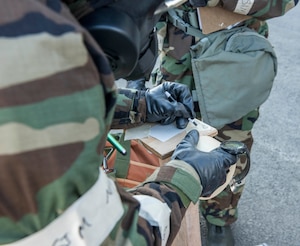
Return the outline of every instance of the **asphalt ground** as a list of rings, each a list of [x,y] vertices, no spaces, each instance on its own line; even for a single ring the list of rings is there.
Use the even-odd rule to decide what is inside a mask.
[[[269,39],[274,47],[278,60],[278,73],[274,82],[274,86],[268,99],[260,108],[260,116],[253,129],[254,143],[251,156],[252,166],[247,178],[246,186],[239,204],[239,219],[232,227],[237,246],[252,246],[265,243],[269,246],[300,246],[300,138],[299,134],[300,126],[300,71],[299,67],[300,61],[300,6],[298,5],[284,16],[268,20],[270,31]]]

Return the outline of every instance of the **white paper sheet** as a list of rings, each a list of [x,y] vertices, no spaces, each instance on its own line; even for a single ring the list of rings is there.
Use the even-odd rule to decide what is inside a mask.
[[[141,139],[149,136],[150,128],[151,128],[151,124],[143,124],[143,125],[129,129],[128,128],[125,132],[124,140],[139,139]]]
[[[161,142],[165,142],[185,130],[186,129],[178,129],[175,124],[174,122],[173,124],[165,125],[161,125],[159,124],[152,127],[151,127],[149,135],[161,141]]]

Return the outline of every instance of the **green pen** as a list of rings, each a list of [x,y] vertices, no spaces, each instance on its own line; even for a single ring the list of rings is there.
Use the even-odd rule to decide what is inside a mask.
[[[113,136],[109,133],[108,132],[107,139],[121,154],[126,155],[127,151],[126,150]]]

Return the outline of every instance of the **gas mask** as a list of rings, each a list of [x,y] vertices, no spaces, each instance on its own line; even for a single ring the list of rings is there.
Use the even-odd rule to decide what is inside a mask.
[[[103,7],[96,8],[95,11],[85,16],[79,20],[82,26],[86,28],[102,48],[106,55],[110,63],[111,67],[116,79],[123,78],[129,80],[133,80],[141,78],[147,78],[150,74],[155,64],[158,55],[156,34],[154,28],[162,13],[156,14],[153,13],[165,2],[162,0],[119,0],[107,5]]]

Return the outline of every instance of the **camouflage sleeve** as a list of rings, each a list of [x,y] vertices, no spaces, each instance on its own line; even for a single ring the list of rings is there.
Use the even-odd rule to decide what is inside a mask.
[[[179,196],[185,207],[187,207],[191,201],[196,203],[201,194],[202,190],[201,182],[199,177],[197,173],[194,168],[187,164],[183,161],[177,160],[170,160],[167,164],[160,168],[155,171],[148,179],[143,182],[141,186],[147,185],[153,182],[159,182],[172,187],[179,192]]]
[[[103,52],[90,36],[78,23],[67,8],[58,0],[45,1],[31,0],[22,1],[16,0],[1,0],[0,13],[0,159],[0,245],[5,244],[27,236],[43,228],[56,218],[96,182],[99,172],[99,165],[102,161],[102,151],[115,109],[116,88],[109,64]]]
[[[111,128],[120,129],[124,129],[136,126],[143,124],[146,120],[146,103],[144,95],[144,91],[140,91],[133,89],[119,88],[118,91],[117,103],[115,111],[114,117]]]
[[[225,9],[234,12],[245,15],[249,15],[259,19],[262,20],[266,20],[275,17],[281,16],[283,15],[292,8],[295,7],[298,2],[298,0],[267,0],[264,1],[258,0],[249,1],[237,0],[228,1],[224,0],[220,0],[219,4]]]
[[[170,219],[170,226],[171,228],[168,240],[167,245],[171,245],[180,227],[181,221],[185,213],[187,208],[191,201],[195,203],[199,198],[202,188],[199,178],[194,169],[182,161],[174,160],[156,170],[147,180],[137,187],[131,190],[130,193],[134,195],[147,195],[155,198],[168,205],[171,210]],[[114,233],[107,239],[107,242],[115,241],[119,241],[121,235],[128,235],[127,238],[122,237],[124,245],[133,238],[136,238],[135,242],[130,241],[132,245],[161,245],[161,236],[158,231],[158,227],[150,226],[148,222],[137,214],[140,204],[129,194],[120,189],[121,198],[124,205],[127,209],[127,213],[124,217],[119,227],[115,229]],[[138,230],[139,235],[135,235]],[[137,221],[137,224],[133,221]]]
[[[0,231],[0,245],[12,243],[41,231],[58,218],[76,201],[84,195],[97,182],[99,175],[99,166],[103,158],[103,148],[114,113],[117,95],[117,91],[108,61],[100,48],[59,0],[46,1],[42,0],[2,0],[0,11],[0,52],[1,56],[0,77]],[[187,166],[176,162],[161,168],[150,178],[132,193],[153,196],[167,204],[172,209],[171,216],[172,233],[175,232],[188,204],[198,198],[201,188],[200,183],[195,171]],[[159,238],[155,229],[145,220],[138,216],[139,204],[126,190],[119,189],[125,211],[123,218],[124,223],[117,223],[110,235],[112,240],[117,237],[121,246],[123,241],[131,241],[133,245],[144,245]],[[129,109],[139,115],[129,119],[142,122],[146,115],[141,96],[133,91],[129,93],[120,91],[121,105],[125,112]],[[79,235],[81,226],[75,229]],[[100,212],[107,212],[101,206]],[[127,232],[119,234],[120,229]],[[105,229],[107,221],[103,221]]]

